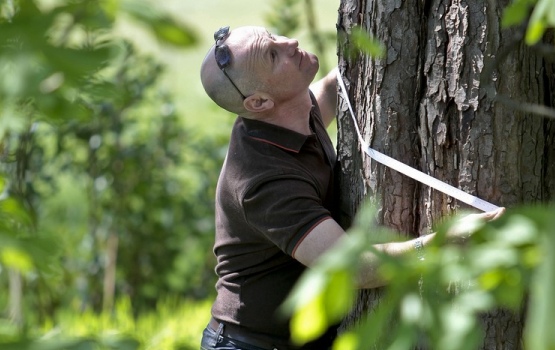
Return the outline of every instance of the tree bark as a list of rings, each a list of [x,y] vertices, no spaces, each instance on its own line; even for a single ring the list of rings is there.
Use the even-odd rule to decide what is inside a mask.
[[[342,0],[339,11],[339,65],[345,79],[361,131],[371,147],[409,165],[474,195],[501,206],[511,207],[517,204],[547,201],[553,198],[555,175],[554,122],[527,112],[515,110],[499,102],[501,95],[517,101],[553,106],[554,64],[545,60],[522,42],[523,28],[501,29],[501,14],[509,1],[455,0],[401,1]],[[343,227],[349,225],[362,199],[370,196],[378,208],[378,222],[409,236],[426,234],[441,217],[469,206],[372,161],[361,154],[346,103],[339,104],[338,155],[341,164],[340,183]],[[521,349],[522,314],[499,310],[483,316],[485,337],[482,349]],[[354,58],[345,54],[352,45],[348,35],[354,26],[361,26],[383,43],[388,50],[384,58],[374,59],[362,56]],[[381,290],[361,291],[354,313],[344,322],[348,326],[380,301]]]

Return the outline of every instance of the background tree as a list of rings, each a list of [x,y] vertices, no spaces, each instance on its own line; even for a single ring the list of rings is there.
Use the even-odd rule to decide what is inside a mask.
[[[201,242],[209,242],[213,234],[210,211],[213,196],[209,189],[222,158],[224,140],[203,140],[190,135],[179,120],[169,94],[153,89],[162,69],[154,59],[136,52],[132,43],[119,37],[114,28],[116,18],[124,14],[152,32],[158,42],[175,47],[185,47],[194,43],[195,37],[191,29],[147,2],[115,1],[100,2],[83,0],[51,3],[39,1],[9,1],[0,3],[0,194],[0,289],[10,293],[0,293],[0,304],[7,306],[5,316],[23,330],[30,324],[53,316],[60,307],[76,301],[84,308],[111,310],[116,296],[130,296],[136,310],[150,306],[163,295],[174,293],[205,296],[213,282],[209,273],[211,251],[194,249]],[[183,264],[183,255],[195,256],[196,260]],[[183,163],[191,165],[190,169],[183,171]]]
[[[210,19],[202,27],[215,26],[238,5],[220,3],[215,10],[210,2],[199,4],[142,0],[75,1],[9,0],[0,3],[0,200],[0,347],[19,348],[80,348],[94,346],[131,349],[140,346],[159,348],[198,348],[198,337],[204,328],[215,281],[212,247],[214,226],[213,209],[214,189],[228,141],[228,131],[233,119],[217,110],[215,105],[195,88],[198,72],[197,50],[188,48],[198,42],[194,31],[182,21],[199,21],[186,10],[210,9]],[[291,8],[299,19],[310,9],[310,18],[286,30],[297,29],[315,38],[318,31],[311,0],[278,3],[273,15]],[[259,21],[260,11],[252,11],[243,21]],[[212,44],[210,32],[205,35],[202,50]],[[113,339],[118,332],[126,334],[121,342]],[[40,339],[46,332],[55,332],[56,336]]]
[[[340,10],[340,67],[346,78],[354,108],[363,133],[372,147],[422,171],[489,201],[509,208],[522,203],[546,202],[553,199],[555,168],[555,128],[553,120],[538,116],[521,103],[519,108],[502,103],[505,97],[534,106],[554,106],[553,62],[523,42],[526,26],[502,28],[501,15],[508,2],[461,1],[383,2],[342,0]],[[370,196],[377,202],[379,222],[408,236],[425,234],[444,216],[468,207],[436,191],[432,190],[361,155],[351,120],[344,103],[341,108],[338,153],[341,164],[341,188],[349,190],[342,192],[343,224],[349,226],[363,197]],[[485,335],[482,347],[486,349],[519,349],[522,345],[523,316],[501,308],[483,316]],[[387,49],[384,58],[353,57],[345,54],[353,44],[349,36],[354,26],[359,26],[382,42]],[[350,322],[373,310],[379,304],[383,290],[362,291]],[[554,44],[549,32],[545,37],[547,43]]]

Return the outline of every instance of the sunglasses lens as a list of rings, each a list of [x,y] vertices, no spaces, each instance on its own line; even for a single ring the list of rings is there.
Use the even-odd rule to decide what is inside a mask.
[[[216,47],[215,51],[215,55],[217,63],[220,68],[226,68],[230,63],[231,58],[228,48],[227,50],[227,46],[223,45],[224,46],[220,46]]]
[[[226,44],[217,44],[222,40],[228,36],[229,32],[229,26],[223,27],[214,33],[215,47],[215,59],[219,68],[220,68],[233,86],[241,96],[243,100],[247,98],[239,89],[231,79],[225,70],[231,63],[231,54],[229,49]]]

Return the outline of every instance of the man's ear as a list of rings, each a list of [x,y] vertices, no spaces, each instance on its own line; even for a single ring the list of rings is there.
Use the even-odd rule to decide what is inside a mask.
[[[260,92],[256,92],[248,97],[243,101],[244,108],[252,113],[258,113],[266,111],[274,107],[274,102],[269,95]]]

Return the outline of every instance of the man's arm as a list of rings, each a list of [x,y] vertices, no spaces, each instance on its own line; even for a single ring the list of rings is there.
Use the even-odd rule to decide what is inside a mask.
[[[322,222],[313,229],[299,244],[293,254],[294,258],[306,266],[311,266],[319,256],[332,247],[341,239],[350,239],[343,229],[331,218]],[[360,267],[357,279],[357,287],[363,289],[374,288],[384,286],[387,282],[382,278],[378,272],[380,265],[379,257],[373,251],[366,251],[360,258]],[[468,215],[461,220],[459,226],[447,233],[447,238],[448,242],[457,243],[463,243],[471,234],[463,224],[465,220],[479,220],[490,221],[496,219],[504,213],[505,207],[498,210],[484,213]],[[377,250],[394,257],[399,257],[415,250],[415,241],[420,239],[424,247],[435,237],[435,234],[432,234],[406,241],[394,242],[373,245]]]
[[[324,221],[314,228],[303,240],[294,252],[294,258],[306,266],[311,266],[319,256],[332,247],[341,239],[349,239],[349,237],[343,230],[332,218]],[[378,256],[373,251],[365,251],[360,258],[360,268],[356,279],[357,287],[361,289],[367,289],[380,287],[386,285],[386,281],[382,278],[378,272],[381,264]],[[414,243],[416,239],[411,240],[373,245],[378,250],[392,256],[401,256],[414,250]],[[421,239],[424,246],[433,238],[433,234],[418,238]]]
[[[315,96],[322,114],[323,122],[327,128],[336,116],[337,98],[337,67],[328,73],[325,77],[312,84],[310,88]]]

